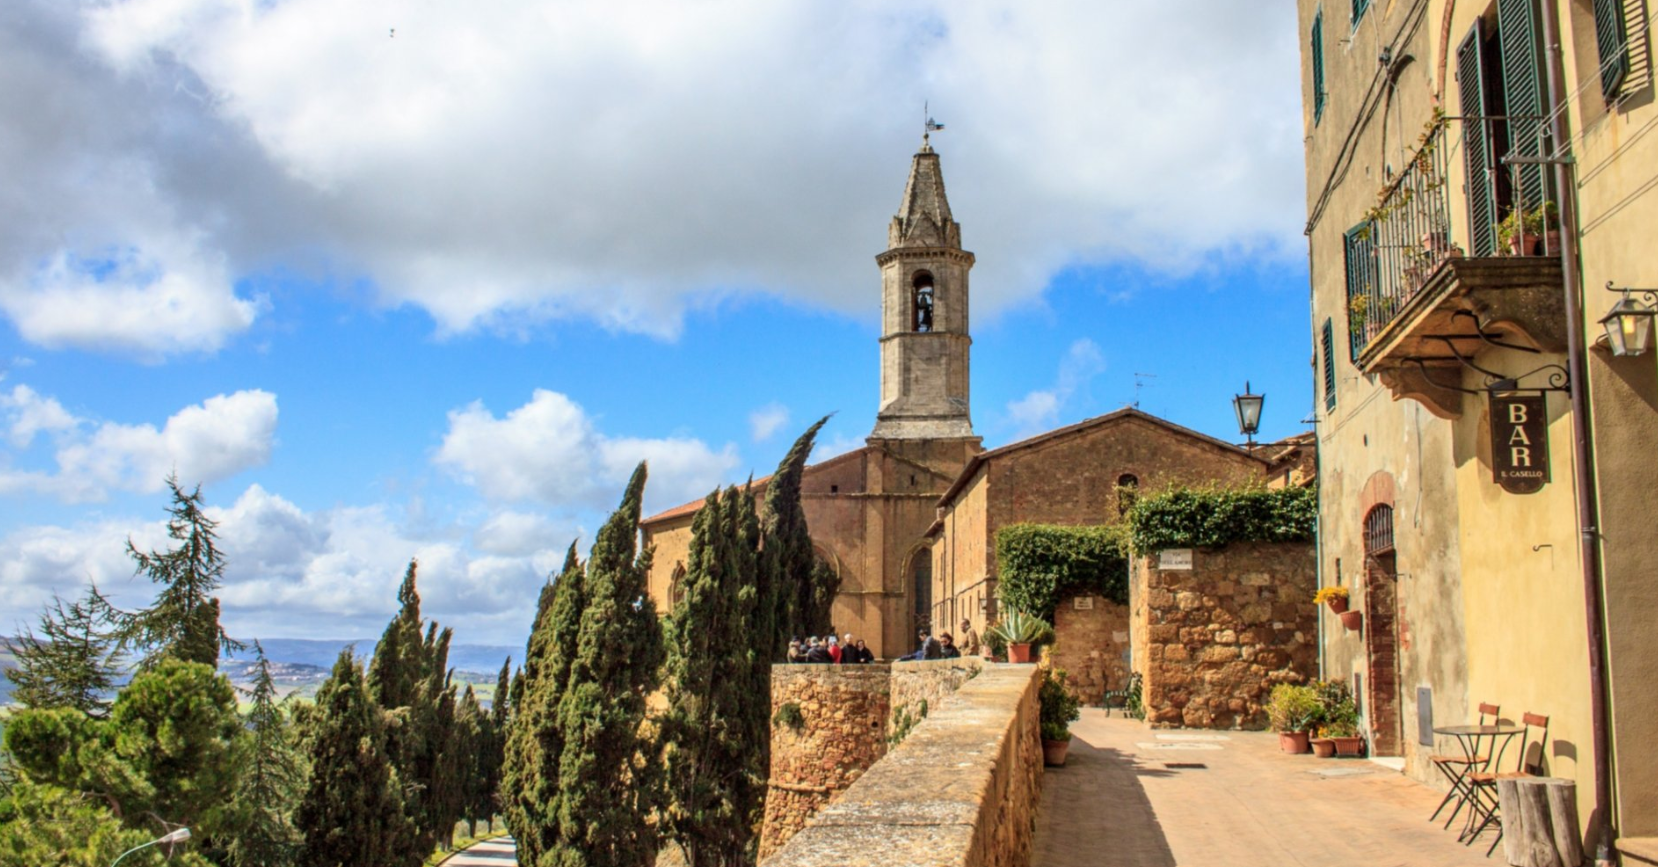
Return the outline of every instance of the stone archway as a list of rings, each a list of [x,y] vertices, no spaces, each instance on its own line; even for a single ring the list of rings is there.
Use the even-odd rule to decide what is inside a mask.
[[[1397,567],[1395,555],[1392,506],[1378,503],[1366,513],[1364,520],[1364,600],[1367,673],[1365,689],[1371,735],[1371,754],[1377,756],[1402,756],[1401,685],[1398,628]]]
[[[931,625],[933,600],[932,557],[931,547],[921,546],[910,557],[905,572],[912,598],[912,623],[909,635],[914,636],[920,629],[929,629]]]

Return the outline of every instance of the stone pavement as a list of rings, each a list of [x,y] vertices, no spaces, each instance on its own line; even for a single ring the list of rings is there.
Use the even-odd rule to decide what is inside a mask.
[[[441,867],[516,867],[515,844],[511,837],[499,837],[477,843],[443,861]]]
[[[1456,842],[1456,825],[1449,832],[1427,820],[1443,794],[1364,759],[1321,759],[1280,753],[1275,733],[1154,730],[1137,721],[1089,707],[1072,727],[1074,737],[1066,767],[1047,769],[1032,867],[1420,867],[1504,867],[1500,848],[1488,861],[1484,854],[1491,841],[1490,831],[1470,848]]]

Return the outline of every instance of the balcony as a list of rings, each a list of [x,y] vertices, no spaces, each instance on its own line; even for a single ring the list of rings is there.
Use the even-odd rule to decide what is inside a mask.
[[[1546,228],[1548,177],[1541,165],[1511,166],[1501,162],[1508,154],[1545,153],[1542,141],[1510,148],[1507,141],[1525,142],[1538,118],[1441,118],[1429,125],[1408,165],[1385,187],[1362,225],[1347,235],[1347,311],[1352,359],[1364,373],[1376,375],[1397,399],[1415,399],[1440,418],[1457,418],[1461,413],[1464,365],[1492,346],[1531,352],[1559,352],[1566,341],[1558,241]]]

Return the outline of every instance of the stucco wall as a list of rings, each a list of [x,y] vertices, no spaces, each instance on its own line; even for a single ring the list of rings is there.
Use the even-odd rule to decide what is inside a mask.
[[[1037,667],[993,665],[965,685],[835,801],[812,818],[807,825],[767,861],[764,867],[869,867],[898,864],[924,864],[945,867],[1022,867],[1029,864],[1036,810],[1040,803],[1042,759],[1038,730]]]
[[[1280,682],[1303,682],[1317,675],[1316,611],[1311,600],[1317,582],[1313,548],[1307,543],[1236,543],[1223,548],[1195,550],[1192,570],[1160,570],[1156,557],[1139,559],[1134,573],[1145,618],[1134,626],[1147,636],[1147,653],[1143,668],[1143,700],[1149,722],[1156,726],[1260,729],[1267,724],[1262,706],[1272,686]]]

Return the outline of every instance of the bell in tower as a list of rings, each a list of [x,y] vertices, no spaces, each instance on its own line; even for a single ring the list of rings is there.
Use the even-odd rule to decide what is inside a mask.
[[[897,440],[974,438],[969,413],[969,274],[975,256],[961,249],[959,225],[951,216],[937,154],[924,137],[922,149],[914,157],[900,207],[889,227],[889,248],[877,257],[883,280],[883,335],[881,339],[881,401],[871,438]]]

